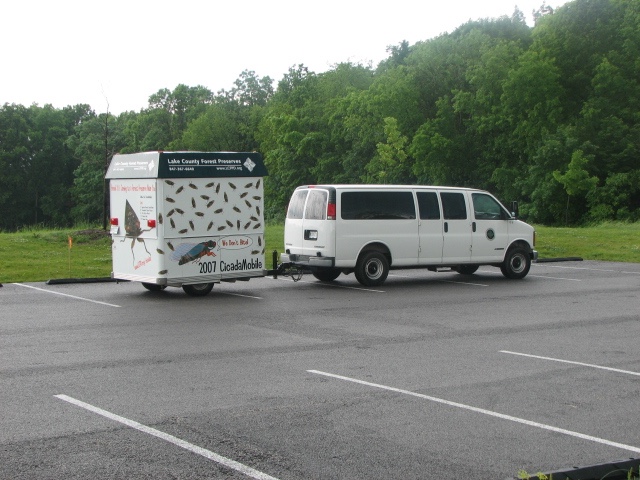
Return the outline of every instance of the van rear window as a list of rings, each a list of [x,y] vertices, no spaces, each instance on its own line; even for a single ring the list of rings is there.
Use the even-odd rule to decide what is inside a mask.
[[[328,191],[320,190],[315,189],[310,191],[307,202],[305,213],[305,219],[322,220],[326,220],[327,205]]]
[[[308,192],[308,190],[304,189],[295,191],[292,196],[290,201],[287,213],[287,218],[292,219],[302,219],[303,217],[305,202]]]
[[[347,220],[382,220],[405,219],[415,219],[416,215],[415,206],[412,192],[365,191],[363,192],[343,192],[341,195],[341,218]]]

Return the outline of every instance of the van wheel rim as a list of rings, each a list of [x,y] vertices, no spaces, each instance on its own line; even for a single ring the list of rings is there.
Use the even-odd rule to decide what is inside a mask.
[[[522,255],[518,254],[513,256],[510,261],[511,270],[515,273],[518,274],[524,271],[526,265],[526,261],[524,257]]]
[[[378,259],[372,259],[366,263],[365,267],[365,271],[368,278],[372,280],[375,280],[381,277],[383,271],[383,267],[382,262]]]

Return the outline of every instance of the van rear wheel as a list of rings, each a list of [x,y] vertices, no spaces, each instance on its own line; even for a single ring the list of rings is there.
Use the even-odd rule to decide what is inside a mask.
[[[357,263],[354,273],[358,282],[365,286],[377,286],[382,284],[387,278],[389,271],[389,263],[385,255],[376,251],[372,251],[362,254]]]
[[[478,270],[479,266],[477,265],[459,265],[459,266],[455,268],[455,271],[461,274],[466,275],[471,275],[475,273]]]
[[[335,280],[341,273],[341,269],[331,268],[316,268],[312,273],[315,278],[321,281],[327,282]]]
[[[205,296],[210,293],[215,283],[201,283],[199,284],[195,284],[183,285],[182,287],[185,293],[192,296]]]

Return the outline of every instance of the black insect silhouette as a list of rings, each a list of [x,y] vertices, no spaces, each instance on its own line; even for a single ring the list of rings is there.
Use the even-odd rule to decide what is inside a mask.
[[[127,238],[131,238],[131,250],[134,263],[135,265],[135,257],[134,248],[136,241],[142,244],[147,254],[150,254],[146,247],[145,240],[139,237],[144,233],[151,230],[151,228],[145,230],[141,229],[140,221],[136,213],[127,199],[125,209],[125,238],[120,242],[124,242]]]
[[[190,182],[189,185],[190,188],[194,189],[198,189],[198,187],[194,184]]]
[[[165,180],[165,184],[166,183],[171,186],[175,185],[173,184],[175,183],[171,180]]]
[[[229,186],[234,190],[237,188],[236,185],[230,182],[228,182]]]
[[[208,188],[212,187],[215,183],[216,182],[211,182],[207,184],[206,183],[205,187]]]
[[[180,186],[176,191],[176,194],[178,194],[182,192],[184,188],[184,186]]]

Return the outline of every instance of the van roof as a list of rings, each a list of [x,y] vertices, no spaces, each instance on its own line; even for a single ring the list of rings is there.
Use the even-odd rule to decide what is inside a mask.
[[[396,189],[394,190],[403,189],[440,189],[466,191],[485,191],[481,189],[461,187],[422,185],[401,185],[397,184],[391,185],[383,184],[385,185],[375,184],[314,184],[310,185],[301,185],[295,189],[314,188],[357,189]]]

